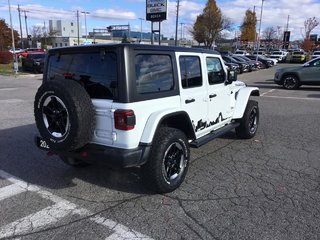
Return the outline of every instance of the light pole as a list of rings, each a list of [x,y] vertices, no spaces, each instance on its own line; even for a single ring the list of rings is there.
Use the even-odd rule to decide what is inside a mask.
[[[143,18],[139,18],[140,22],[141,20],[140,31],[140,44],[142,41],[142,21],[145,19]]]
[[[179,34],[181,34],[180,38],[182,41],[183,37],[183,25],[186,24],[182,22],[180,23],[181,27],[181,31],[180,29],[181,33]]]
[[[261,36],[260,37],[261,29],[262,16],[263,10],[263,5],[265,0],[262,0],[261,9],[260,15],[259,30],[258,35],[259,37],[258,44],[256,58],[256,62],[258,59],[258,53],[260,48]]]
[[[80,13],[83,13],[85,17],[85,27],[86,41],[87,39],[87,28],[86,15],[91,13],[89,12],[83,11]]]
[[[177,46],[178,40],[178,28],[179,14],[179,10],[180,4],[179,0],[177,0],[177,4],[176,15],[176,24],[175,29],[176,27],[175,32],[175,46]]]
[[[15,48],[14,35],[12,22],[11,7],[10,0],[8,0],[9,13],[10,17],[10,26],[11,28],[12,42],[13,57],[14,63],[14,69],[16,75],[18,71],[18,64],[16,60]]]

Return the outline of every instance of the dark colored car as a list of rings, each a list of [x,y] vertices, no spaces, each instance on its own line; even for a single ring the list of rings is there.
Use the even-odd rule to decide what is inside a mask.
[[[41,52],[31,52],[33,53],[29,53],[26,57],[22,59],[22,69],[25,71],[31,71],[37,73],[41,73],[43,72],[44,62],[46,54]]]
[[[284,85],[282,86],[286,89],[296,89],[300,87],[302,85],[320,85],[320,56],[319,58],[313,59],[302,65],[294,67],[289,67],[281,68],[277,69],[276,74],[275,72],[274,82],[279,85]]]
[[[252,64],[254,64],[255,68],[257,69],[261,69],[262,67],[262,63],[259,61],[254,60],[250,59],[245,56],[237,56],[248,62]]]
[[[272,67],[274,63],[272,62],[274,61],[265,58],[259,55],[258,57],[258,61],[262,63],[262,68],[267,68]],[[255,55],[248,55],[250,56],[245,56],[248,58],[252,60],[256,60],[257,58],[257,56]]]
[[[224,63],[229,69],[230,70],[237,72],[239,75],[240,71],[240,66],[238,64],[232,63],[230,62],[229,64],[228,62],[224,61]]]
[[[222,56],[223,60],[228,63],[233,63],[238,64],[240,68],[240,72],[238,73],[241,73],[249,71],[249,64],[247,63],[242,62],[238,61],[232,57],[230,56]]]
[[[241,62],[245,63],[249,65],[248,69],[249,69],[248,71],[250,72],[254,70],[256,70],[256,66],[255,63],[253,63],[250,59],[248,60],[243,59],[240,55],[232,55],[233,58]]]

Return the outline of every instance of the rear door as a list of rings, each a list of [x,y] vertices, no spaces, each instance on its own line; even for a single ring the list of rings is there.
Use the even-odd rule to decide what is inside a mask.
[[[177,58],[179,62],[180,86],[181,105],[183,109],[187,112],[190,118],[196,134],[197,138],[205,135],[208,131],[207,124],[208,126],[207,115],[208,106],[207,91],[207,85],[203,78],[204,73],[202,68],[200,67],[204,65],[200,63],[203,62],[202,55],[200,54],[186,53],[188,54],[177,53]]]

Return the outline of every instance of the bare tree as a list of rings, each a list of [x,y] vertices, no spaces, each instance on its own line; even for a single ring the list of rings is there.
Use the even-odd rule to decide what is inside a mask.
[[[310,18],[308,18],[308,19],[304,21],[305,35],[304,37],[307,39],[311,38],[310,37],[310,35],[314,28],[315,28],[319,25],[319,21],[314,17]]]
[[[265,40],[269,42],[275,39],[276,39],[277,35],[277,31],[273,28],[275,27],[267,27],[263,32],[263,36],[265,39]]]

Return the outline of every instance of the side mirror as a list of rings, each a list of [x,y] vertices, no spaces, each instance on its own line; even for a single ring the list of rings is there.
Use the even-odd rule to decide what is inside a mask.
[[[234,81],[238,80],[237,79],[237,73],[234,71],[228,71],[227,78],[227,82],[230,84]]]

